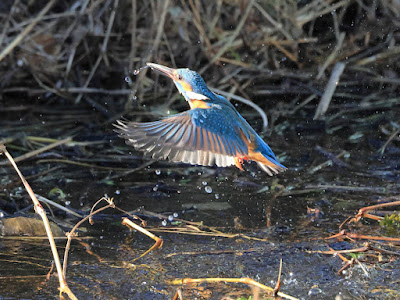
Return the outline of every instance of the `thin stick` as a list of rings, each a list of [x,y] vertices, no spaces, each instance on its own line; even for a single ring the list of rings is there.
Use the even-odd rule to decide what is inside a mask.
[[[193,283],[214,282],[225,282],[240,283],[244,283],[248,285],[256,286],[265,291],[272,292],[274,292],[274,289],[268,286],[266,286],[250,278],[198,278],[194,279],[190,278],[185,278],[183,279],[176,279],[171,281],[170,283],[176,285],[189,284]],[[299,299],[281,292],[279,292],[276,294],[280,297],[287,299],[293,300],[297,300]]]
[[[274,295],[275,297],[278,293],[280,289],[281,285],[281,278],[282,270],[283,260],[281,257],[280,262],[280,264],[278,278],[276,285],[274,289]]]
[[[58,141],[43,147],[27,153],[17,157],[17,158],[14,159],[15,162],[20,162],[24,160],[35,156],[39,154],[47,151],[54,148],[64,144],[68,143],[72,141],[72,139],[73,138],[69,137],[68,138],[61,140]],[[0,162],[0,165],[2,165],[6,164],[6,162]]]
[[[37,17],[32,20],[30,24],[26,27],[24,31],[23,31],[5,48],[0,54],[0,62],[21,42],[24,38],[36,25],[42,18],[53,5],[55,1],[56,0],[52,0],[47,3],[47,4],[37,16]]]
[[[362,217],[365,217],[366,213],[367,212],[373,210],[379,209],[385,207],[395,206],[400,205],[400,201],[393,201],[395,202],[390,202],[378,204],[361,208],[358,212],[356,216],[351,220],[350,219],[350,223],[359,221]],[[398,199],[397,196],[396,198]],[[369,216],[370,218],[370,215]]]
[[[379,151],[382,156],[386,148],[393,139],[398,135],[400,136],[400,128],[398,129],[391,134],[389,138],[385,143],[379,150]]]
[[[134,229],[148,236],[154,240],[155,240],[155,242],[153,246],[144,253],[138,257],[133,260],[136,260],[142,258],[150,252],[157,248],[158,249],[160,249],[161,248],[163,244],[163,240],[158,237],[152,233],[140,226],[134,223],[130,220],[127,218],[123,218],[122,224]]]
[[[113,198],[108,198],[102,197],[101,199],[96,202],[93,206],[91,211],[90,214],[77,223],[73,228],[67,235],[67,239],[68,238],[64,254],[63,269],[63,274],[64,278],[66,278],[66,274],[68,258],[68,255],[72,239],[72,235],[73,236],[76,229],[84,222],[89,219],[94,215],[108,208],[115,208],[115,206],[113,202]],[[108,205],[105,206],[93,212],[93,208],[100,202],[104,200],[108,202]]]
[[[36,194],[35,194],[39,201],[42,202],[47,203],[45,204],[51,205],[59,209],[64,211],[69,214],[71,214],[79,218],[80,218],[84,217],[78,213],[67,208],[55,202],[40,195]]]
[[[0,153],[4,153],[19,176],[34,204],[34,208],[35,212],[39,214],[42,219],[48,238],[56,267],[58,275],[60,287],[60,295],[65,292],[71,299],[77,299],[73,293],[69,288],[66,281],[64,276],[63,276],[61,264],[57,249],[48,219],[45,211],[36,197],[32,189],[20,171],[12,157],[9,153],[4,145],[0,143]]]
[[[317,108],[313,119],[318,120],[322,118],[322,117],[326,112],[332,99],[332,97],[336,89],[339,79],[345,68],[346,64],[342,62],[339,62],[335,64],[335,65],[332,72],[324,93],[321,98],[320,102]]]

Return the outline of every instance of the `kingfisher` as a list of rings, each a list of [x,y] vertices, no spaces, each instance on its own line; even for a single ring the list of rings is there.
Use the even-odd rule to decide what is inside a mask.
[[[190,110],[166,117],[158,121],[141,123],[135,122],[117,121],[116,127],[120,137],[126,139],[126,143],[138,150],[143,151],[149,156],[155,159],[168,159],[175,162],[189,163],[194,165],[226,167],[233,165],[243,171],[243,161],[255,161],[261,169],[271,176],[285,170],[286,167],[279,163],[272,150],[226,98],[211,91],[201,76],[196,72],[186,68],[175,69],[153,63],[146,63],[147,67],[169,77],[174,83],[179,92],[189,104]]]

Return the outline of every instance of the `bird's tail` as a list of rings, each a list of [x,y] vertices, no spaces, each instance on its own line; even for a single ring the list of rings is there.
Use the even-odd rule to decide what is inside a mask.
[[[252,160],[255,161],[262,170],[271,176],[279,173],[286,170],[287,168],[279,162],[270,148],[260,137],[258,143],[258,149],[254,149],[250,154],[251,157],[248,157]]]
[[[271,176],[279,173],[288,169],[278,162],[275,164],[269,161],[268,162],[267,164],[263,163],[264,162],[257,161],[258,166],[265,172]]]

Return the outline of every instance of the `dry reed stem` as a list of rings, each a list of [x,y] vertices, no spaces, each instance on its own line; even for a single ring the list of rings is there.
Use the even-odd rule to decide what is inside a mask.
[[[48,11],[53,5],[55,2],[55,0],[50,0],[47,4],[40,12],[21,33],[0,53],[0,62],[15,48],[36,25]]]
[[[155,242],[152,247],[148,249],[148,250],[138,257],[133,260],[135,261],[143,257],[152,251],[156,249],[160,249],[161,248],[163,244],[163,240],[147,230],[140,226],[136,224],[127,218],[123,218],[122,225],[128,226],[129,228],[134,229],[146,235],[154,240]]]
[[[193,13],[194,17],[193,21],[200,34],[200,35],[205,42],[207,49],[207,51],[205,53],[206,56],[210,56],[213,52],[213,48],[210,41],[202,24],[201,17],[201,16],[196,6],[194,5],[193,0],[189,0],[189,4]]]
[[[227,41],[221,48],[217,53],[209,62],[206,66],[205,66],[197,73],[201,74],[203,73],[222,56],[231,46],[233,42],[239,34],[244,25],[247,18],[250,12],[253,7],[255,0],[250,0],[243,15],[240,20],[236,28],[233,33],[231,33]]]
[[[77,299],[71,290],[70,290],[63,274],[60,260],[57,249],[51,229],[50,224],[46,215],[46,212],[41,205],[29,184],[25,179],[12,157],[9,153],[4,145],[0,143],[0,153],[4,153],[11,164],[19,176],[25,188],[32,200],[34,204],[34,208],[35,212],[39,214],[42,219],[48,238],[53,256],[57,271],[60,287],[60,297],[64,292],[72,299]]]
[[[254,7],[256,7],[265,18],[274,26],[276,30],[281,32],[286,38],[288,40],[292,42],[294,41],[293,37],[285,30],[282,24],[278,22],[265,10],[263,9],[261,5],[256,2],[254,2]]]
[[[279,271],[278,275],[278,279],[274,289],[274,296],[278,296],[277,295],[280,289],[281,285],[281,278],[283,262],[283,260],[281,257],[280,262]]]
[[[265,291],[270,293],[274,293],[274,289],[268,286],[262,284],[250,278],[194,278],[196,279],[190,278],[185,278],[181,279],[177,279],[167,282],[174,285],[181,285],[192,284],[203,283],[224,282],[229,283],[227,282],[234,283],[243,283],[248,285],[257,287]],[[281,292],[277,292],[277,296],[281,297],[285,299],[294,300],[298,300],[298,298],[296,298],[287,294]]]
[[[320,120],[324,115],[328,109],[330,103],[333,95],[339,82],[339,79],[343,72],[345,68],[346,64],[342,62],[337,62],[334,67],[329,80],[326,86],[325,91],[321,99],[317,108],[313,119],[316,120]]]
[[[83,88],[87,88],[96,72],[99,65],[102,60],[103,60],[107,63],[106,55],[107,47],[112,27],[114,23],[115,16],[116,10],[118,6],[119,0],[114,0],[114,5],[110,15],[110,17],[107,28],[105,37],[102,44],[100,53],[96,61],[96,62],[92,68],[90,73],[84,84]],[[83,96],[83,94],[79,94],[75,99],[75,103],[79,102]]]
[[[46,203],[47,205],[51,205],[59,209],[64,211],[69,214],[76,216],[74,217],[82,218],[82,215],[79,214],[74,211],[67,208],[55,202],[40,195],[35,194],[39,201],[42,202]]]
[[[298,28],[300,28],[305,24],[322,16],[338,9],[349,4],[351,0],[343,0],[332,4],[333,0],[323,1],[320,0],[316,1],[312,1],[310,4],[312,5],[306,5],[301,9],[296,12],[296,23]]]
[[[20,156],[14,159],[15,162],[17,163],[35,156],[39,154],[47,151],[54,148],[64,144],[66,144],[72,141],[72,137],[69,137],[62,140],[57,141],[53,143],[43,147],[27,153]],[[5,162],[0,162],[0,165],[4,165],[7,163]]]

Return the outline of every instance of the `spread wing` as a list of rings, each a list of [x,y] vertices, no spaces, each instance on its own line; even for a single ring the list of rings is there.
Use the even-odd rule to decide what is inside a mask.
[[[247,145],[244,139],[248,136],[240,129],[239,124],[235,123],[236,119],[229,115],[221,113],[221,107],[218,106],[205,109],[196,108],[158,121],[145,123],[118,121],[117,130],[121,137],[125,138],[127,143],[144,152],[154,158],[159,159],[169,159],[176,162],[182,162],[207,166],[215,165],[223,167],[235,164],[235,157],[242,157],[247,155],[248,149]]]

